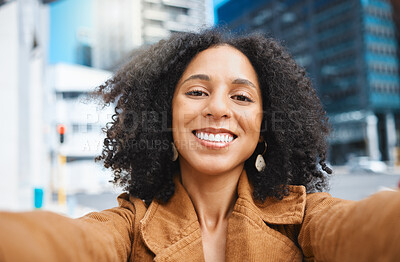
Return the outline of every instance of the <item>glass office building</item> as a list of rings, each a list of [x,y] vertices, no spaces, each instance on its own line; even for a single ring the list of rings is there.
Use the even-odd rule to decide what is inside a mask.
[[[398,48],[396,33],[396,25],[393,18],[393,4],[388,0],[257,0],[252,1],[238,0],[231,0],[218,9],[219,24],[226,25],[237,33],[261,32],[280,40],[300,65],[306,68],[330,118],[334,130],[330,138],[330,160],[336,164],[342,164],[351,156],[368,156],[372,159],[393,162],[398,158],[396,149],[399,144],[400,116],[400,86]]]

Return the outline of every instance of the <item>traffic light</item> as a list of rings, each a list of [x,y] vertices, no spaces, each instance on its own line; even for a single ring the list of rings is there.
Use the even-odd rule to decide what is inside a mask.
[[[65,126],[63,124],[59,124],[57,127],[57,131],[59,134],[59,141],[61,144],[64,143]]]

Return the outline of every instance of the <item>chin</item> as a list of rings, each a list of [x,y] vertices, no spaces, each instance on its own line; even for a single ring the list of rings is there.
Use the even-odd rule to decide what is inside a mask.
[[[213,163],[204,162],[204,163],[208,163],[207,165],[193,166],[200,172],[209,175],[217,175],[228,172],[229,172],[236,168],[233,166],[227,165],[222,163],[217,165]]]

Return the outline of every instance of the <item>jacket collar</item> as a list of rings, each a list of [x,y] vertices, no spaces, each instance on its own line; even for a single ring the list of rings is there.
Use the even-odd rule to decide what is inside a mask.
[[[195,209],[187,192],[179,180],[179,176],[175,176],[174,180],[175,184],[175,192],[171,199],[166,203],[162,204],[157,201],[153,201],[150,205],[144,217],[140,222],[140,230],[142,238],[151,251],[157,255],[156,258],[171,256],[178,251],[186,248],[195,249],[202,248],[200,227]],[[238,187],[238,199],[234,208],[238,213],[244,207],[250,210],[255,220],[260,218],[267,223],[274,224],[300,224],[303,219],[305,207],[306,193],[304,186],[291,186],[289,195],[280,200],[272,198],[268,198],[263,202],[254,201],[252,197],[252,188],[248,180],[247,174],[244,170],[239,178]]]
[[[191,243],[199,243],[197,249],[201,247],[201,234],[200,227],[194,207],[190,198],[186,190],[180,182],[177,174],[174,179],[175,185],[175,192],[171,199],[166,203],[162,204],[155,200],[151,203],[144,217],[140,222],[140,230],[142,238],[148,247],[156,256],[156,261],[161,258],[170,258],[178,250],[186,248]],[[187,261],[191,261],[190,257]]]
[[[298,224],[302,223],[305,208],[306,198],[306,191],[304,186],[290,186],[289,188],[290,194],[281,200],[269,197],[263,202],[255,201],[252,196],[253,189],[248,180],[247,174],[244,170],[239,179],[238,188],[238,199],[235,206],[242,204],[252,209],[264,222],[272,224]]]

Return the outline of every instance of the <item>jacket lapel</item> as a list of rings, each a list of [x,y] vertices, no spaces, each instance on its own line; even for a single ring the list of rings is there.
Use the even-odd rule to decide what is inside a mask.
[[[228,230],[226,246],[226,261],[292,261],[296,260],[301,261],[302,257],[301,251],[297,247],[292,240],[273,229],[268,226],[268,224],[285,225],[301,224],[304,216],[306,191],[304,187],[300,186],[294,186],[290,188],[291,194],[279,201],[273,198],[267,198],[263,203],[255,202],[252,197],[252,188],[248,180],[245,171],[240,178],[238,186],[238,198],[228,224]]]
[[[195,210],[190,198],[185,189],[179,181],[179,176],[175,176],[175,193],[171,199],[165,204],[161,204],[156,201],[152,202],[145,216],[141,221],[140,229],[142,238],[146,245],[155,255],[155,261],[204,261],[201,236],[201,231]]]
[[[241,206],[243,205],[254,212],[254,215],[259,217],[268,224],[298,224],[302,223],[305,209],[306,197],[306,191],[304,186],[289,186],[290,194],[281,200],[278,200],[274,198],[268,197],[264,202],[254,201],[252,195],[253,189],[248,180],[246,172],[244,171],[239,180],[238,187],[238,198],[237,205]]]

